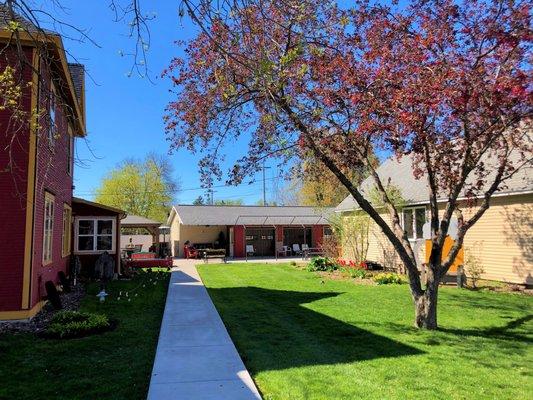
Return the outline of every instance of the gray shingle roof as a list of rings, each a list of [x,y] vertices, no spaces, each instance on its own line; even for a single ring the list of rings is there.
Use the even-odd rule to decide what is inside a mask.
[[[127,214],[127,217],[122,220],[121,223],[122,226],[135,225],[155,225],[159,226],[162,225],[160,222],[140,216]]]
[[[412,158],[409,156],[404,156],[399,160],[392,158],[387,160],[379,167],[377,171],[383,183],[386,184],[390,182],[401,190],[403,199],[408,204],[428,204],[429,191],[426,178],[415,179],[412,170]],[[529,191],[533,191],[533,166],[530,164],[519,171],[511,178],[505,181],[505,186],[496,193],[501,194],[505,194],[510,195]],[[336,212],[352,210],[359,207],[351,195],[348,195],[336,208]],[[369,177],[363,181],[360,187],[361,191],[366,194],[374,187],[374,183],[373,178]],[[490,158],[485,162],[490,165]],[[472,179],[467,179],[468,184]]]
[[[73,83],[77,99],[81,106],[83,91],[83,86],[85,78],[85,68],[83,64],[75,63],[69,63],[68,66],[69,70]]]
[[[177,205],[173,208],[184,225],[299,225],[328,224],[328,218],[334,210],[333,208],[319,209],[312,207],[294,206],[215,206]]]
[[[13,19],[12,16],[7,5],[4,3],[0,3],[0,29],[7,27],[8,23],[13,20],[19,23],[22,29],[23,30],[30,33],[35,33],[40,32],[51,35],[58,35],[58,33],[38,26],[33,22],[21,15],[16,13]]]

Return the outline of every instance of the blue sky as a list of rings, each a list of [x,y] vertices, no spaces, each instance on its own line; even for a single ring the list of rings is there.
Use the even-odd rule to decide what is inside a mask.
[[[169,82],[159,78],[161,71],[167,67],[172,57],[182,54],[180,48],[174,44],[175,40],[193,37],[195,29],[187,18],[181,19],[178,15],[179,0],[146,1],[142,3],[146,8],[142,11],[155,14],[156,18],[150,24],[151,44],[148,54],[148,65],[154,83],[134,75],[127,77],[132,62],[130,58],[121,56],[120,52],[128,53],[133,49],[134,41],[128,37],[128,27],[125,22],[114,22],[114,13],[109,9],[107,0],[89,1],[65,0],[65,10],[49,9],[56,17],[78,27],[86,29],[89,35],[100,47],[87,42],[81,43],[74,40],[64,39],[65,46],[78,62],[85,64],[88,74],[86,78],[87,142],[77,140],[77,155],[82,164],[75,167],[75,196],[91,199],[102,178],[121,161],[126,158],[143,158],[149,151],[167,155],[169,146],[165,138],[163,120],[164,108],[172,96],[168,91],[170,87]],[[205,192],[200,186],[197,168],[198,155],[194,156],[184,149],[168,156],[175,170],[175,178],[181,183],[182,191],[176,195],[179,203],[190,203]],[[262,198],[262,182],[258,181],[253,184],[236,187],[216,187],[215,199],[233,199],[242,198],[246,204],[254,204]],[[276,168],[267,169],[267,192],[275,180]],[[228,161],[239,157],[244,148],[242,143],[236,147],[239,154],[228,154]],[[72,35],[72,31],[63,32]]]

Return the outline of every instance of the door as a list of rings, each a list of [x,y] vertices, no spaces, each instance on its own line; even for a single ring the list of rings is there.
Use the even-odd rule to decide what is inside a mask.
[[[254,256],[274,256],[275,250],[275,232],[274,228],[246,228],[245,234],[246,236],[246,245],[252,245],[254,250]]]
[[[231,227],[229,229],[229,257],[234,257],[234,229],[235,228]]]

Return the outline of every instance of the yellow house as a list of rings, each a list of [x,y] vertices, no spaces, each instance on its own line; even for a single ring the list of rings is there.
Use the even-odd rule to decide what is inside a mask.
[[[482,217],[467,233],[463,245],[465,256],[472,253],[480,262],[484,271],[481,278],[513,283],[533,285],[533,168],[530,166],[521,170],[508,180],[504,188],[493,195],[489,208]],[[401,192],[403,207],[400,213],[401,222],[417,255],[418,264],[423,263],[426,257],[425,242],[423,235],[423,227],[429,216],[428,188],[425,179],[415,179],[412,172],[412,162],[410,157],[406,156],[399,160],[389,159],[378,168],[378,173],[383,182],[388,182]],[[401,264],[391,245],[379,227],[372,221],[369,226],[367,259],[389,267],[396,267]],[[361,212],[353,198],[349,195],[336,207],[336,213],[341,216],[343,224],[348,224],[353,216]],[[460,204],[466,219],[476,210],[476,206],[468,207],[463,198]],[[374,185],[372,178],[367,178],[361,185],[362,193],[368,193]],[[353,258],[353,250],[345,244],[342,248],[343,257],[348,259]],[[387,221],[391,220],[384,209],[381,215]],[[441,199],[440,203],[443,208],[446,202]]]

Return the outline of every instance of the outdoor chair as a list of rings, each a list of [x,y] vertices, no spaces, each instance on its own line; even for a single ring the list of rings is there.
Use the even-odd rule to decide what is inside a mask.
[[[195,247],[187,245],[185,245],[184,248],[184,255],[186,259],[191,259],[189,258],[197,259],[199,254],[198,251]]]
[[[277,242],[276,245],[276,255],[279,256],[281,255],[282,256],[286,257],[291,254],[291,251],[289,247],[283,245],[283,242]]]
[[[254,253],[254,249],[253,245],[246,245],[246,256],[252,255],[253,257]]]
[[[300,250],[300,245],[298,244],[293,244],[292,247],[292,252],[296,255],[301,255],[302,253],[301,248]]]
[[[303,244],[302,244],[301,248],[304,253],[306,251],[309,250],[309,246],[305,243]]]

